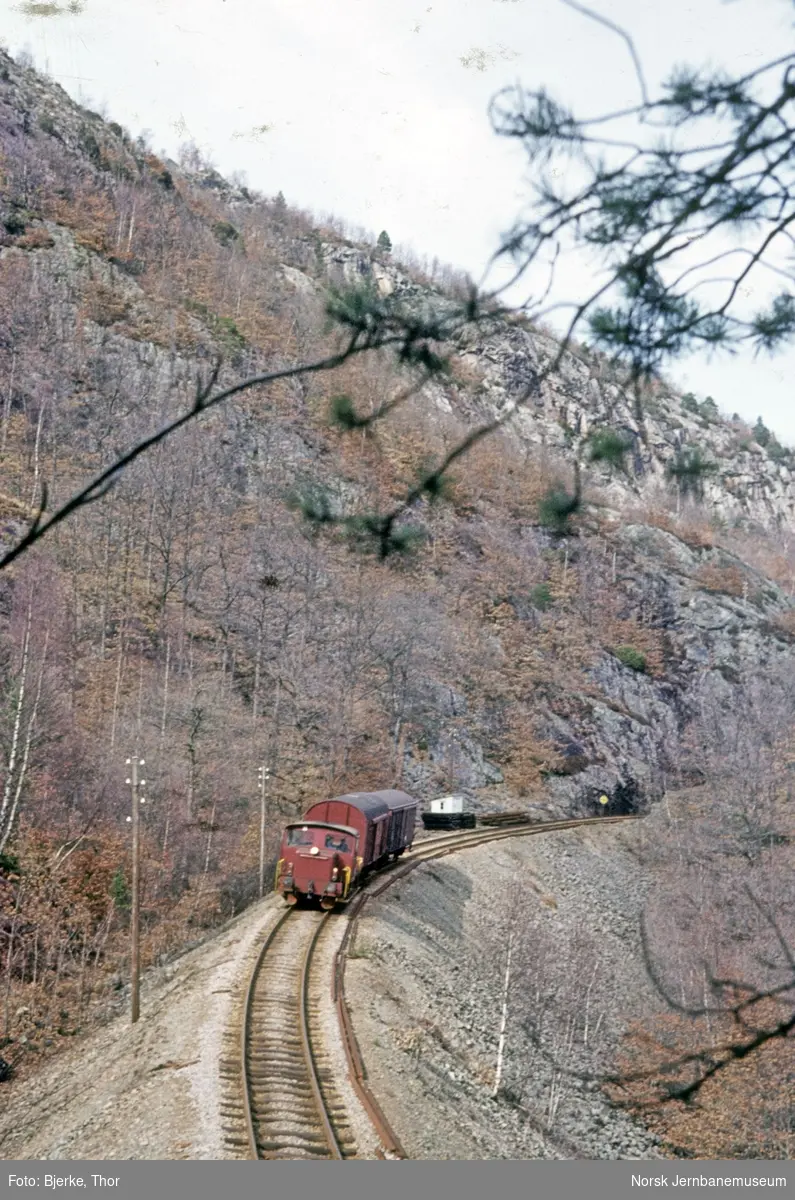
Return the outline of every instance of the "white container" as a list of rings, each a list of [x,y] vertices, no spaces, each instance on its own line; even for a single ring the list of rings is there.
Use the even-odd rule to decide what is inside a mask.
[[[430,804],[430,812],[436,814],[459,814],[463,812],[464,802],[464,798],[460,796],[451,795],[432,800]]]

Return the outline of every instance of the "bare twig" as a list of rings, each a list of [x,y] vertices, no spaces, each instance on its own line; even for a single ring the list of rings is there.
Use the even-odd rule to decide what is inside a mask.
[[[599,23],[618,35],[626,44],[632,59],[641,92],[643,106],[647,107],[649,103],[649,96],[641,63],[633,39],[623,28],[612,21],[576,0],[562,0],[563,4]]]

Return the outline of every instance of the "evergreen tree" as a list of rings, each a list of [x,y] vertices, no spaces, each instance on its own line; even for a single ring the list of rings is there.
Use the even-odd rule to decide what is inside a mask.
[[[761,416],[759,416],[753,428],[753,436],[758,445],[763,447],[767,447],[771,439],[771,433],[763,422]]]
[[[392,251],[392,242],[386,230],[382,230],[377,239],[377,249],[383,253],[388,254]]]

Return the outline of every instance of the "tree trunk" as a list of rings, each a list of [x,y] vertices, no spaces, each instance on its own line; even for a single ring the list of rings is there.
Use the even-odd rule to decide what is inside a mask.
[[[14,796],[7,822],[6,828],[0,840],[0,853],[3,850],[10,836],[18,809],[22,791],[27,772],[31,744],[40,701],[49,637],[49,628],[46,633],[34,702],[27,728],[22,760],[17,778]]]
[[[2,432],[0,435],[0,454],[5,455],[13,394],[14,377],[15,373],[17,358],[16,353],[13,353],[8,387],[4,398],[2,422]]]
[[[14,774],[17,758],[28,667],[32,618],[32,593],[28,605],[24,638],[20,679],[7,772],[0,809],[0,851],[4,847],[11,830],[11,818],[9,812]]]
[[[117,663],[116,677],[112,710],[112,717],[110,739],[110,749],[113,750],[115,746],[121,685],[123,673],[124,659],[124,646],[125,626],[123,621],[119,635],[119,645]]]

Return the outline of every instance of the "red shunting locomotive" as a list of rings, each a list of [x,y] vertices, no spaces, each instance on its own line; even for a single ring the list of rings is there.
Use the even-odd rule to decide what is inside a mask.
[[[392,790],[370,793],[357,792],[322,801],[310,807],[300,821],[289,824],[285,829],[276,871],[275,888],[292,905],[303,899],[319,901],[322,908],[329,909],[347,901],[353,889],[363,876],[410,849],[413,840],[418,802],[404,792]]]

